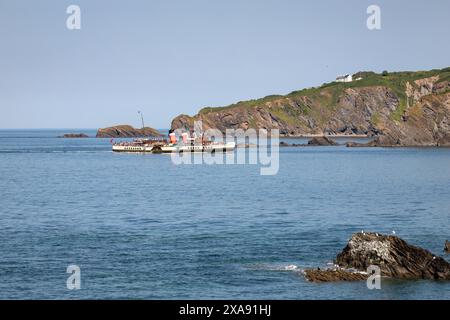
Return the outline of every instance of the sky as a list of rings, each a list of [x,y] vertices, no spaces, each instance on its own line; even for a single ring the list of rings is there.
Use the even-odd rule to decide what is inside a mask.
[[[146,124],[155,128],[168,128],[172,119],[179,114],[194,115],[201,107],[220,106],[273,94],[282,94],[332,81],[339,75],[364,70],[380,71],[425,70],[450,66],[450,18],[450,0],[415,1],[399,0],[309,0],[130,0],[126,1],[100,0],[0,0],[0,128],[97,128],[120,124],[140,125],[139,111],[143,112]],[[69,30],[66,25],[68,5],[78,5],[81,10],[81,30]],[[367,29],[367,7],[374,4],[381,8],[381,30]]]

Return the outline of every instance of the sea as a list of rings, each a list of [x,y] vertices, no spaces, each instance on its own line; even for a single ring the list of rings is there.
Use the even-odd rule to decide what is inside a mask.
[[[112,153],[110,139],[85,138],[65,139],[57,137],[65,133],[84,133],[95,137],[95,130],[77,129],[55,130],[0,130],[0,299],[384,299],[450,299],[450,282],[429,280],[409,281],[381,279],[381,289],[369,289],[366,282],[311,283],[304,279],[304,268],[326,268],[346,245],[352,234],[361,230],[396,235],[409,242],[449,259],[443,252],[445,240],[450,238],[450,148],[348,148],[344,146],[322,147],[283,147],[279,149],[279,171],[273,175],[262,175],[259,164],[176,164],[168,154]],[[289,143],[305,142],[305,139],[284,139]],[[72,287],[74,271],[78,287]],[[344,144],[350,138],[338,138]]]

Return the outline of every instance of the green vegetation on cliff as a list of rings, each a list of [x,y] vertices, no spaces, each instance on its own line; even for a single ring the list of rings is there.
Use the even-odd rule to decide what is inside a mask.
[[[331,109],[336,106],[338,100],[341,96],[345,89],[366,87],[381,86],[389,88],[396,94],[400,101],[398,108],[391,115],[392,120],[399,121],[407,106],[406,95],[405,91],[407,82],[414,86],[414,81],[420,79],[439,75],[439,82],[450,81],[450,67],[443,69],[438,69],[427,71],[407,72],[391,72],[378,74],[370,71],[364,72],[359,72],[354,75],[354,78],[362,77],[363,79],[347,83],[337,82],[326,83],[319,87],[315,87],[294,91],[286,95],[270,95],[263,98],[237,102],[237,103],[221,107],[207,107],[200,110],[199,114],[204,114],[236,108],[249,108],[257,106],[262,106],[267,103],[276,101],[285,98],[292,98],[307,97]],[[289,115],[282,110],[275,110],[272,112],[283,120],[293,122]],[[305,106],[303,110],[306,114],[311,111]]]

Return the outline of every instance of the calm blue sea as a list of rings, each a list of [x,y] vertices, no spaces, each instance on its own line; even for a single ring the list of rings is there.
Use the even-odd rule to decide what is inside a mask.
[[[301,273],[302,268],[325,266],[343,249],[352,233],[362,230],[389,233],[393,230],[405,240],[441,255],[446,238],[450,240],[450,149],[398,149],[330,147],[280,148],[280,170],[276,176],[261,176],[257,165],[174,165],[168,155],[116,154],[110,151],[109,139],[57,139],[58,134],[81,131],[95,136],[95,130],[2,130],[0,137],[0,299],[108,299],[112,298],[163,299],[450,299],[450,283],[433,281],[383,281],[381,290],[369,290],[364,282],[315,284],[305,281]],[[81,290],[66,289],[67,266],[73,264],[81,267]]]

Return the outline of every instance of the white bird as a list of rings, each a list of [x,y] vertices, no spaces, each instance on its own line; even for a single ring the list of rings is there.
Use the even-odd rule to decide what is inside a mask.
[[[393,230],[392,233],[394,236],[396,234],[395,230]]]

